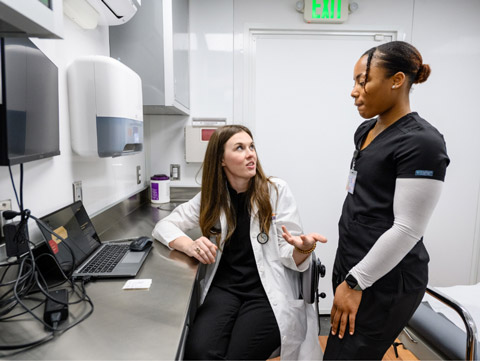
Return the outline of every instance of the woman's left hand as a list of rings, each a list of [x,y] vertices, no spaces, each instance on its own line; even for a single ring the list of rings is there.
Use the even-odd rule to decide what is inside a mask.
[[[314,245],[317,241],[323,243],[327,243],[327,238],[317,233],[310,233],[306,235],[292,236],[284,225],[282,225],[283,234],[282,235],[283,237],[288,243],[301,250],[307,251],[312,249]]]

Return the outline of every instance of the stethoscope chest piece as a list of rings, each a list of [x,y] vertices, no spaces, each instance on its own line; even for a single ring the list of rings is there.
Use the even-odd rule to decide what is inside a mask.
[[[268,242],[269,238],[269,236],[264,232],[262,232],[257,235],[257,240],[260,244],[264,244]]]

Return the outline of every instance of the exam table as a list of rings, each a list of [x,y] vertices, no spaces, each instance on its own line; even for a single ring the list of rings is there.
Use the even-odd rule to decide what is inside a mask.
[[[476,323],[480,324],[480,307],[475,306],[480,304],[478,296],[480,289],[480,282],[478,285],[466,286],[458,286],[439,288],[427,287],[426,294],[422,302],[411,319],[398,337],[405,348],[411,351],[419,360],[478,360],[478,349],[479,345]]]

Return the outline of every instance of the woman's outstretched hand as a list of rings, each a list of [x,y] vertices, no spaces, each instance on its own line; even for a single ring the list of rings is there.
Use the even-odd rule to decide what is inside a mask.
[[[311,250],[316,242],[327,243],[327,238],[317,233],[310,233],[306,235],[294,236],[291,235],[285,226],[282,226],[283,233],[282,236],[287,242],[295,247],[300,250],[305,251]]]

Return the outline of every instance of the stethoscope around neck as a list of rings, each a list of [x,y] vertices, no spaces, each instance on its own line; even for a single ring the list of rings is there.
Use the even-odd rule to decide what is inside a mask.
[[[261,231],[257,236],[257,240],[261,245],[266,244],[269,240],[269,236],[263,231]]]
[[[265,244],[269,241],[269,237],[267,233],[262,230],[257,236],[257,239],[258,243],[263,244],[261,245]],[[226,184],[228,190],[229,185],[227,181]],[[230,193],[229,196],[230,198]]]

